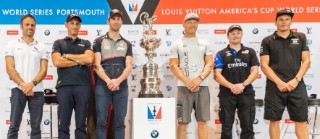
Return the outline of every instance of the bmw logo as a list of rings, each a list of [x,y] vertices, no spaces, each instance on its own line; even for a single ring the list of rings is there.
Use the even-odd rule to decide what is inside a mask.
[[[310,85],[308,85],[306,86],[307,90],[311,90],[312,88],[312,86]]]
[[[159,132],[156,130],[151,131],[151,134],[150,134],[152,138],[157,138],[159,136]]]
[[[254,34],[258,34],[259,30],[256,28],[254,28],[252,32]]]
[[[50,124],[50,120],[49,119],[45,119],[44,121],[44,125],[49,125]]]
[[[170,41],[166,41],[167,46],[171,46],[172,44],[172,42]]]
[[[258,124],[259,122],[260,121],[256,118],[253,123],[254,124]]]
[[[166,87],[167,91],[171,91],[172,90],[172,86],[168,85]]]
[[[133,66],[133,69],[136,69],[138,67],[135,63]]]
[[[44,34],[47,36],[51,35],[50,34],[50,31],[49,30],[45,30]]]
[[[308,46],[312,44],[312,40],[310,38],[309,40],[308,38],[307,43]]]

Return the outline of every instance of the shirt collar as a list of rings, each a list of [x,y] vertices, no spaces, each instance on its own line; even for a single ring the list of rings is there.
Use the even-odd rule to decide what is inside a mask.
[[[72,42],[72,38],[68,36],[67,36],[63,39],[66,40],[71,40]],[[81,39],[78,37],[73,41],[79,41]]]
[[[290,29],[290,33],[287,38],[287,39],[295,37],[295,38],[298,37],[296,33],[295,33],[291,30]],[[276,39],[278,39],[283,38],[284,39],[281,35],[280,37],[276,32],[277,32],[276,30],[273,34],[273,38]]]
[[[108,31],[105,37],[106,39],[113,40],[109,35],[109,33]],[[117,40],[122,40],[124,38],[119,34],[120,35],[120,39]]]
[[[245,47],[241,42],[241,49],[238,51],[243,51],[241,50],[245,49]],[[228,43],[227,48],[228,50],[232,50],[232,47],[231,49],[229,44]]]
[[[37,45],[38,43],[38,41],[34,39],[33,42],[28,44],[28,45]],[[22,38],[19,38],[18,41],[19,43],[23,43],[27,44]]]

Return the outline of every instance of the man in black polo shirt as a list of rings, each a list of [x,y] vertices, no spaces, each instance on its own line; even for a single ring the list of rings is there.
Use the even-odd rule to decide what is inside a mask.
[[[306,38],[305,34],[291,31],[290,26],[292,23],[292,18],[294,14],[290,9],[284,9],[277,12],[275,24],[278,30],[271,35],[264,38],[261,45],[260,56],[262,70],[267,77],[265,99],[265,112],[264,117],[266,120],[270,120],[270,124],[269,131],[271,139],[280,139],[280,134],[279,121],[281,120],[285,107],[287,107],[290,119],[295,122],[296,130],[296,134],[299,139],[308,139],[308,131],[306,123],[308,115],[307,114],[308,98],[305,83],[304,85],[303,77],[307,71],[310,65],[310,54],[309,49],[306,45]]]
[[[74,108],[75,114],[75,125],[76,123],[75,138],[78,139],[86,139],[86,126],[87,106],[89,95],[89,89],[90,82],[88,64],[93,63],[94,59],[94,54],[91,48],[91,43],[87,40],[82,39],[78,38],[78,33],[81,26],[82,19],[76,14],[69,14],[66,21],[65,25],[68,31],[68,36],[63,39],[56,40],[53,45],[52,58],[53,63],[56,68],[57,66],[58,78],[56,87],[57,89],[57,97],[59,106],[58,109],[59,125],[58,129],[59,139],[69,139],[70,137],[69,130],[72,112]]]
[[[220,109],[219,114],[220,120],[222,124],[222,128],[221,139],[232,139],[232,127],[234,122],[235,114],[235,110],[238,109],[238,116],[240,120],[240,126],[242,130],[240,137],[242,139],[254,139],[253,123],[255,116],[255,99],[254,101],[255,92],[251,83],[257,78],[259,62],[255,52],[252,48],[249,48],[242,45],[241,41],[243,33],[242,32],[242,28],[238,25],[233,25],[228,28],[227,35],[229,41],[229,45],[224,49],[220,51],[216,54],[215,61],[215,66],[214,73],[215,79],[220,85],[219,99]]]
[[[106,132],[108,112],[110,103],[112,100],[114,111],[114,117],[115,139],[125,139],[125,119],[127,110],[128,94],[128,89],[127,78],[130,74],[132,69],[132,44],[125,39],[120,35],[120,29],[123,22],[122,18],[123,16],[122,12],[116,9],[110,10],[108,21],[109,28],[109,32],[105,35],[98,38],[94,41],[93,47],[95,54],[95,60],[96,72],[99,77],[96,84],[96,112],[97,116],[96,133],[96,139],[106,139]]]

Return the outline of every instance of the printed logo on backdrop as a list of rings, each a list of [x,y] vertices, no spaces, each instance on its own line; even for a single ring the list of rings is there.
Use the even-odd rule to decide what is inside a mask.
[[[171,92],[172,90],[172,86],[171,85],[167,85],[166,88],[167,92]]]
[[[294,121],[293,121],[289,119],[285,119],[285,124],[294,124]]]
[[[102,29],[97,29],[96,32],[97,32],[97,36],[102,36],[103,34],[102,33]]]
[[[10,125],[10,120],[6,120],[6,125]]]
[[[172,44],[172,42],[168,40],[167,42],[166,40],[166,46],[170,47]]]
[[[256,117],[253,123],[253,124],[257,125],[259,122],[259,121]]]
[[[20,31],[16,30],[7,30],[7,35],[18,35],[18,32]]]
[[[50,120],[49,119],[45,119],[43,123],[45,124],[43,125],[49,125],[50,124]]]
[[[132,80],[133,81],[137,80],[137,74],[131,74]]]
[[[88,31],[86,30],[79,30],[78,35],[88,35]]]
[[[307,39],[307,43],[306,41],[308,47],[309,46],[312,44],[312,40],[311,39]]]
[[[163,53],[159,55],[162,57],[169,57],[170,55],[170,53]]]
[[[136,47],[137,44],[135,43],[138,41],[130,41],[130,42],[132,45],[132,47]]]
[[[134,92],[132,93],[136,92],[136,90],[137,86],[135,85],[133,86],[131,86],[131,92]]]
[[[132,12],[138,12],[138,2],[131,2],[127,5],[129,5],[129,11]]]
[[[258,28],[254,28],[252,31],[253,34],[258,34],[259,32]]]
[[[115,0],[107,0],[109,5],[111,9],[117,9],[121,11],[126,11],[124,12],[123,13],[123,24],[141,24],[140,17],[141,13],[143,12],[147,12],[149,15],[149,17],[153,16],[153,15],[160,0],[131,0],[127,1]]]
[[[156,130],[152,130],[150,134],[152,138],[157,138],[159,136],[159,132]]]
[[[168,36],[171,36],[171,29],[166,29],[166,34],[164,35]]]
[[[50,35],[50,30],[45,30],[44,33],[47,37],[48,36]]]
[[[58,33],[59,35],[63,35],[63,36],[67,35],[67,30],[59,30]]]
[[[205,29],[198,29],[197,32],[199,34],[209,34],[209,30]]]
[[[312,34],[312,27],[306,27],[307,33],[305,34]]]
[[[307,86],[306,84],[306,88],[308,91],[312,90],[312,85],[308,84]]]
[[[148,119],[149,121],[152,120],[150,121],[155,120],[161,120],[162,118],[162,104],[149,104],[147,105],[148,115]]]
[[[157,35],[157,30],[152,30],[152,34],[155,35]],[[144,30],[146,31],[143,33],[147,35],[148,34],[148,30]]]
[[[215,29],[214,32],[214,34],[226,34],[226,29]]]
[[[30,125],[31,120],[30,119],[26,119],[27,125]]]
[[[270,29],[267,29],[267,32],[269,33],[273,33],[277,30],[274,28]]]
[[[215,124],[221,124],[221,121],[219,119],[215,119]]]
[[[215,44],[224,45],[226,45],[228,43],[224,41],[215,41]]]

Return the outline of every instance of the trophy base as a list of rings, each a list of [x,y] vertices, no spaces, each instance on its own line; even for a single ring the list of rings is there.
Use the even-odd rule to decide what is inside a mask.
[[[163,98],[163,94],[140,94],[139,93],[138,98]]]

